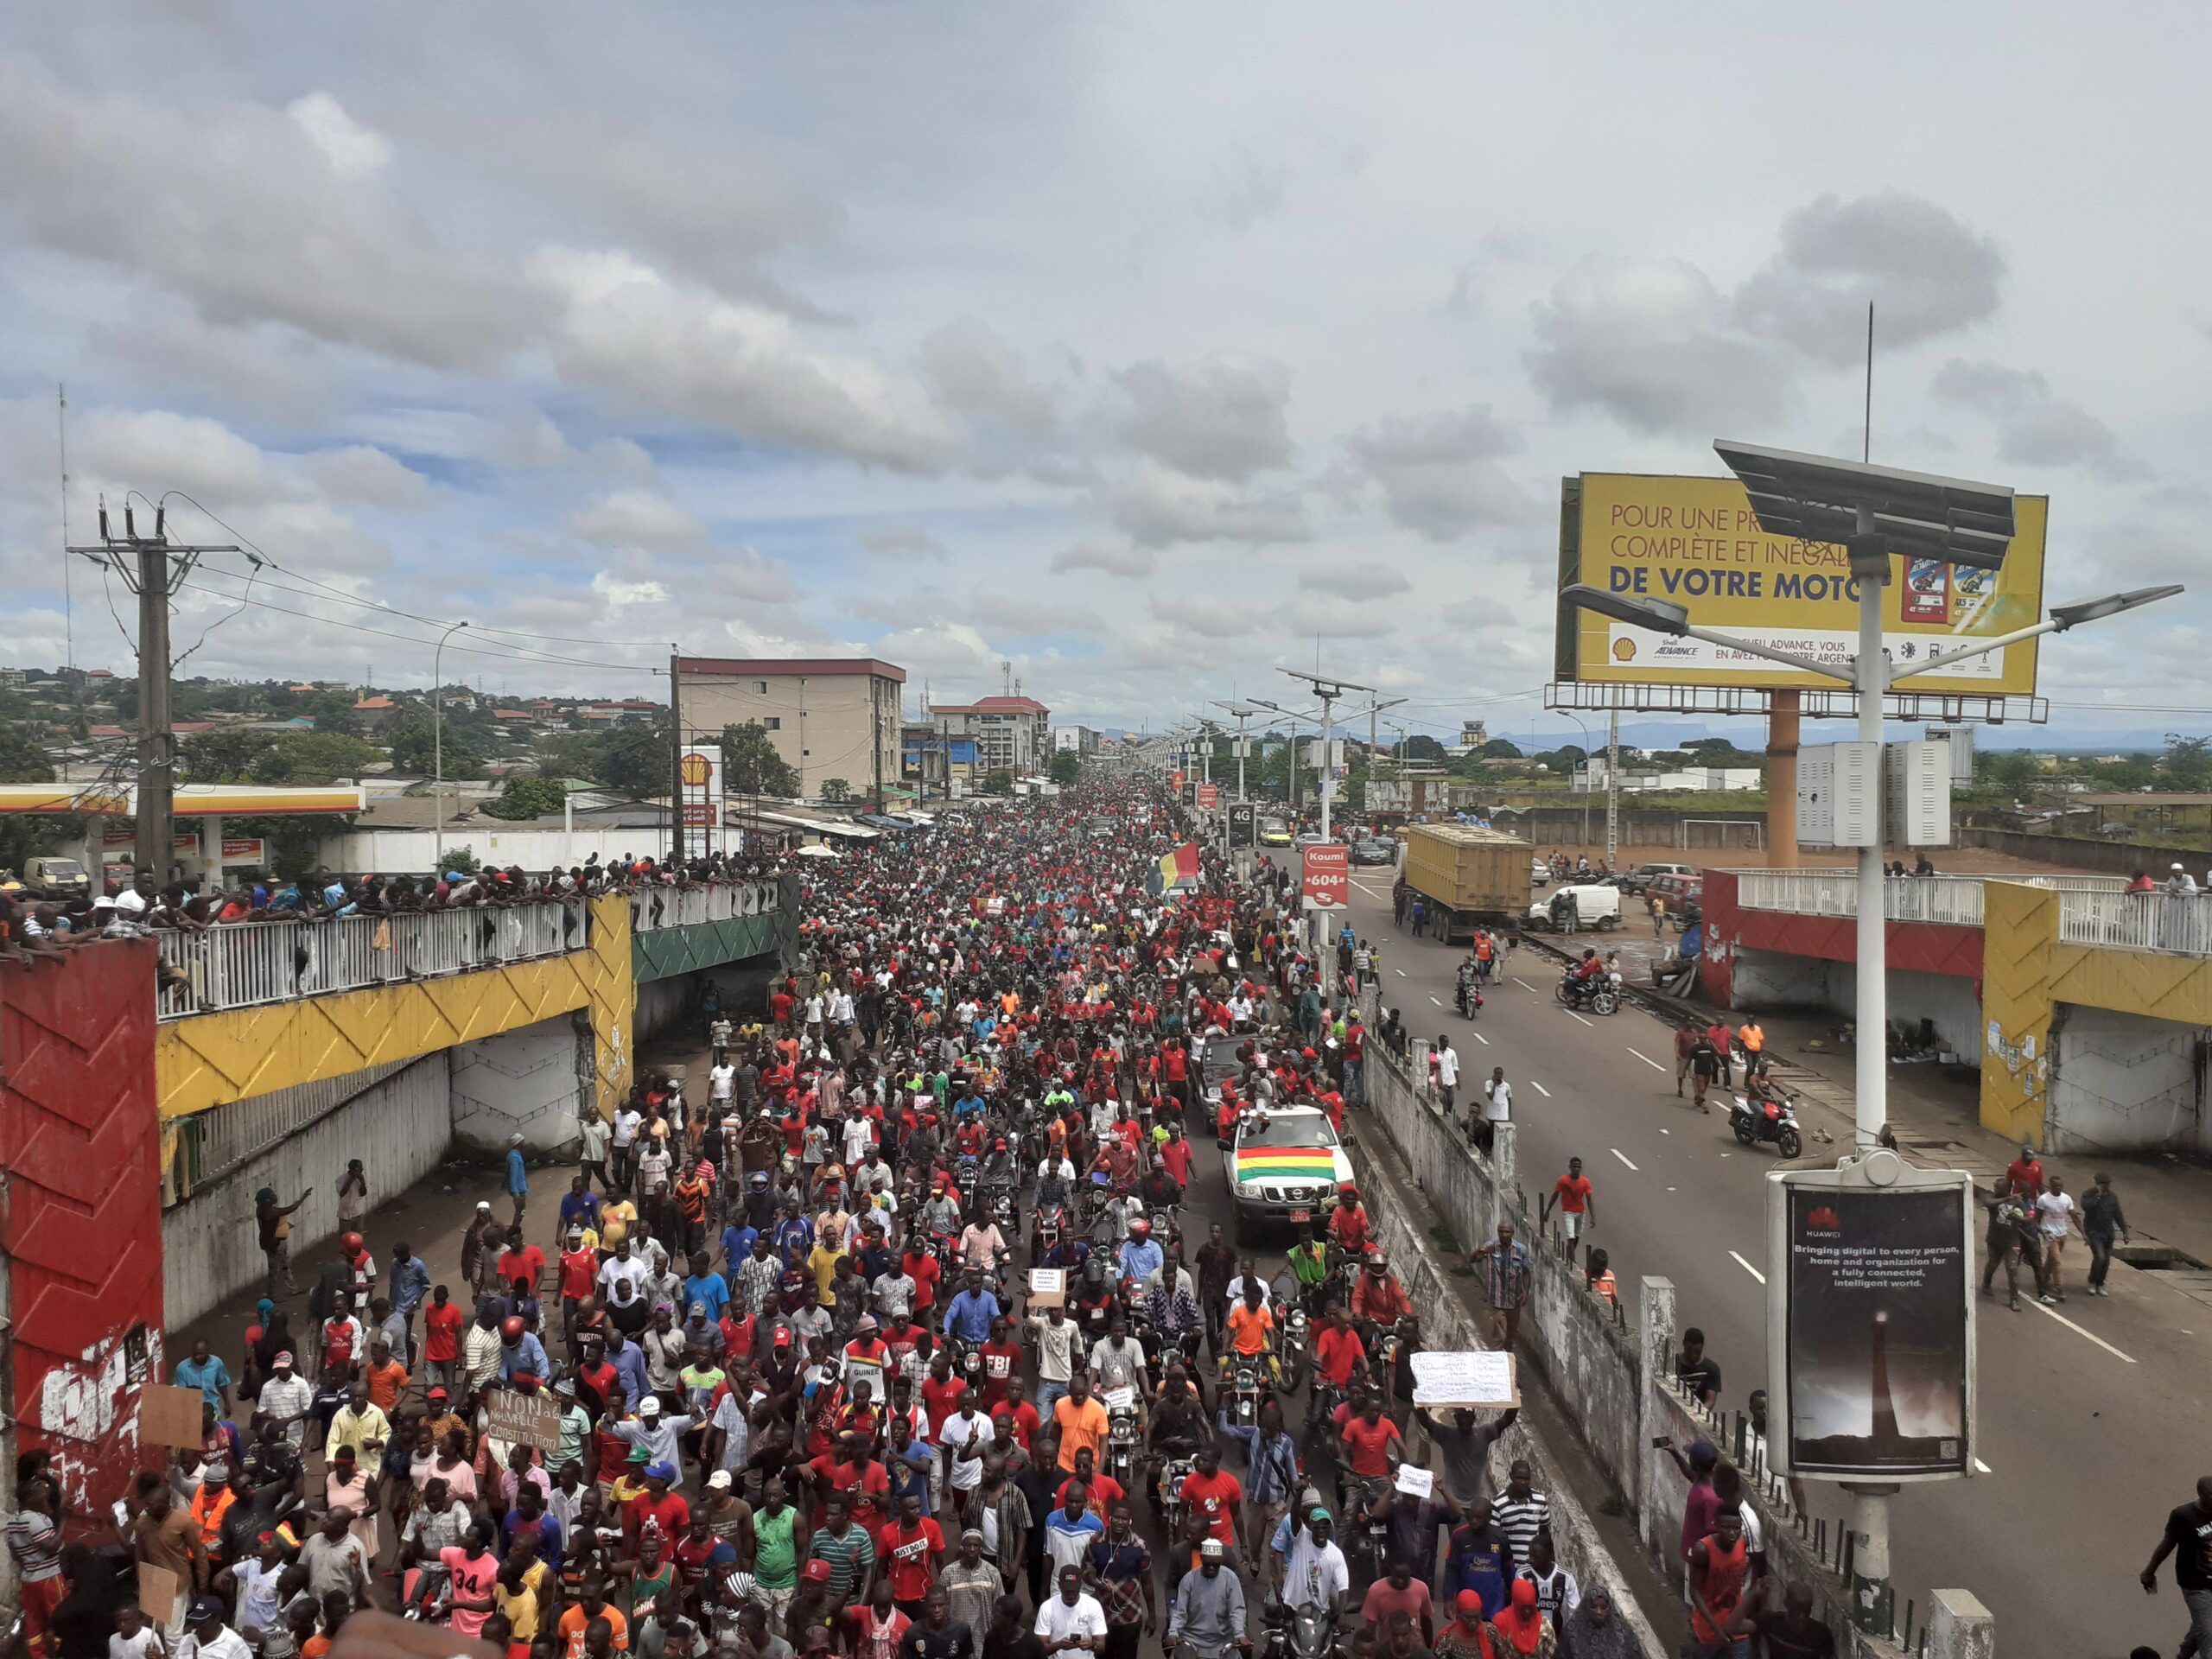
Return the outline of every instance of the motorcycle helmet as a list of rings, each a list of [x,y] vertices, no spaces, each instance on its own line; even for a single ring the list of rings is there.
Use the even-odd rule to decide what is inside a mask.
[[[357,1255],[362,1252],[365,1243],[364,1236],[358,1232],[347,1232],[342,1236],[340,1242],[342,1249],[349,1255]]]
[[[510,1343],[518,1342],[525,1332],[526,1325],[524,1319],[518,1315],[509,1315],[501,1323],[501,1332],[504,1341]]]
[[[1151,1231],[1151,1224],[1148,1218],[1141,1215],[1132,1218],[1128,1224],[1128,1230],[1132,1236],[1140,1241],[1148,1238]]]

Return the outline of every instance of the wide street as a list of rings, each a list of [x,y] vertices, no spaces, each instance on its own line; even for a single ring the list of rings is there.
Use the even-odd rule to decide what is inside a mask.
[[[2161,1283],[2159,1275],[2115,1265],[2109,1299],[2093,1300],[2079,1293],[2087,1254],[2077,1240],[2068,1254],[2076,1294],[2062,1307],[2006,1312],[2003,1297],[1979,1301],[1979,1452],[1975,1479],[1906,1488],[1893,1502],[1893,1567],[1900,1607],[1937,1586],[1969,1588],[1993,1610],[2008,1641],[2032,1618],[2037,1652],[2101,1653],[2177,1629],[2185,1618],[2167,1573],[2154,1605],[2135,1582],[2168,1510],[2212,1463],[2201,1386],[2212,1310]],[[1664,1274],[1675,1283],[1681,1322],[1701,1326],[1725,1375],[1721,1406],[1737,1411],[1765,1379],[1764,1178],[1776,1154],[1741,1148],[1728,1133],[1723,1108],[1705,1117],[1673,1095],[1672,1027],[1632,1003],[1607,1020],[1573,1014],[1554,1001],[1553,960],[1526,945],[1507,958],[1505,975],[1473,1023],[1452,1011],[1452,967],[1463,952],[1393,928],[1388,868],[1354,869],[1352,915],[1363,936],[1382,942],[1382,995],[1417,1037],[1449,1033],[1461,1055],[1467,1096],[1498,1065],[1513,1085],[1522,1185],[1534,1201],[1577,1155],[1596,1185],[1596,1243],[1607,1249],[1627,1302],[1641,1274]],[[1811,1510],[1834,1527],[1849,1507],[1841,1492],[1815,1484]],[[1808,1160],[1833,1158],[1834,1149],[1808,1140]],[[1618,939],[1649,930],[1635,917]],[[1826,1123],[1847,1145],[1847,1125]]]

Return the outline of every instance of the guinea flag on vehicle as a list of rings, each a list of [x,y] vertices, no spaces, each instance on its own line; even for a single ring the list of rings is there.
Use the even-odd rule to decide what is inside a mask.
[[[1196,842],[1179,845],[1160,859],[1155,871],[1147,876],[1147,893],[1157,895],[1186,880],[1195,884],[1199,874],[1199,853]]]
[[[1255,1147],[1244,1148],[1237,1154],[1237,1179],[1240,1184],[1264,1178],[1279,1179],[1306,1179],[1333,1182],[1338,1172],[1332,1152],[1326,1147],[1307,1148]]]

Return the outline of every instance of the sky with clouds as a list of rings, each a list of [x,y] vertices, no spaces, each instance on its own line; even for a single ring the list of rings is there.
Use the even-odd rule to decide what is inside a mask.
[[[2209,118],[2196,77],[2212,16],[2187,7],[1549,9],[1401,4],[735,5],[107,3],[14,15],[0,43],[0,662],[58,664],[66,651],[54,386],[68,383],[72,531],[88,539],[97,497],[169,496],[176,535],[250,542],[273,558],[242,607],[244,562],[211,558],[176,624],[200,671],[428,681],[436,619],[472,620],[447,664],[493,688],[652,696],[671,643],[704,655],[874,652],[945,701],[996,690],[1003,663],[1066,720],[1158,728],[1232,692],[1290,700],[1281,666],[1313,666],[1387,688],[1411,730],[1573,728],[1546,715],[1559,478],[1579,470],[1715,473],[1714,436],[1855,454],[1866,302],[1878,306],[1873,457],[2051,496],[2050,597],[2202,575],[2212,320],[2193,182]],[[2043,688],[2076,730],[2189,727],[2205,688],[2209,588],[2046,648]],[[126,669],[130,654],[95,569],[73,577],[75,659]]]

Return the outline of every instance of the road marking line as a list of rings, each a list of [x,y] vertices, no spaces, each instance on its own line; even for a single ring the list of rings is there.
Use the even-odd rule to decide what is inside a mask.
[[[1477,1041],[1485,1046],[1490,1046],[1488,1039],[1478,1033],[1471,1033]]]
[[[1631,1045],[1627,1051],[1648,1065],[1663,1072],[1666,1068],[1635,1049]]]
[[[1400,977],[1404,977],[1408,976],[1406,971],[1401,968],[1395,970]]]
[[[1632,1172],[1637,1171],[1638,1166],[1617,1147],[1609,1149],[1614,1157]]]
[[[1532,1078],[1529,1080],[1531,1086],[1536,1089],[1539,1093],[1548,1099],[1551,1097],[1550,1091],[1540,1083]]]
[[[1535,988],[1529,985],[1524,981],[1516,976],[1512,976],[1513,982],[1535,994]]]
[[[1442,1006],[1440,999],[1432,995],[1430,1000],[1433,1005],[1440,1007]]]
[[[1764,1273],[1735,1250],[1732,1249],[1727,1253],[1756,1280],[1763,1285],[1766,1282],[1766,1277]]]
[[[1978,1473],[1986,1475],[1994,1472],[1983,1460],[1977,1457],[1974,1459],[1974,1468]]]
[[[1571,1016],[1588,1027],[1594,1028],[1594,1023],[1572,1010],[1569,1010]]]
[[[2038,1301],[2031,1301],[2027,1305],[2045,1314],[2128,1363],[2137,1363],[2133,1358],[2098,1336]]]

